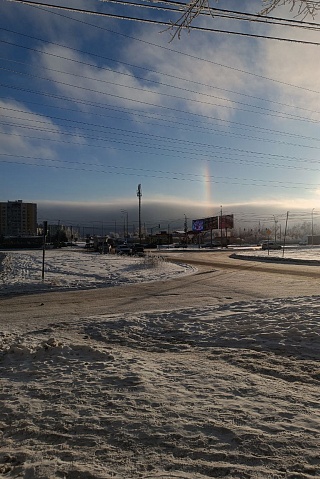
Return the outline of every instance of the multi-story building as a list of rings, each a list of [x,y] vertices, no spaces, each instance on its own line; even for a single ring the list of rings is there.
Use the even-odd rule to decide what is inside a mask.
[[[37,234],[37,204],[31,203],[24,203],[21,199],[16,201],[0,202],[0,234],[6,236],[12,236],[35,235]]]

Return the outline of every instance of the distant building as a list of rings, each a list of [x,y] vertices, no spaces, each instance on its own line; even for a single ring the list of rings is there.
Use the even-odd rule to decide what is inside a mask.
[[[14,236],[37,235],[37,204],[31,203],[24,203],[21,199],[16,201],[0,202],[0,235],[7,236]]]

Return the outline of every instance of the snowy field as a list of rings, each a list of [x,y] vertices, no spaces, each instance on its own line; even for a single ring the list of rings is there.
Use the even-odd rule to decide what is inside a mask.
[[[1,411],[0,416],[0,478],[28,479],[206,479],[218,478],[237,479],[314,479],[320,477],[320,296],[312,296],[231,303],[208,308],[200,302],[193,308],[171,311],[153,312],[130,313],[130,304],[126,314],[108,314],[85,316],[70,320],[61,313],[63,321],[52,321],[48,316],[45,326],[20,329],[13,324],[7,324],[0,310],[1,327],[0,340]],[[143,259],[123,258],[65,251],[48,253],[46,284],[48,288],[82,288],[151,280],[171,277],[192,272],[188,267],[162,263],[145,265]],[[10,262],[5,256],[2,265],[2,289],[44,288],[39,276],[41,260],[37,252],[10,252]]]
[[[21,293],[73,289],[82,289],[117,286],[130,283],[169,279],[178,275],[191,273],[194,269],[187,265],[170,264],[164,261],[161,256],[130,257],[111,254],[104,255],[87,251],[83,248],[53,249],[45,251],[44,281],[42,281],[42,267],[43,255],[42,250],[20,250],[0,251],[0,295],[17,292]]]

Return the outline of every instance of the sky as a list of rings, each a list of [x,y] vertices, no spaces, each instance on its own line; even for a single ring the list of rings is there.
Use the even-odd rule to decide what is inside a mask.
[[[0,201],[21,200],[38,204],[38,219],[67,224],[104,223],[104,228],[129,219],[130,226],[138,223],[138,184],[142,188],[141,208],[142,220],[148,229],[160,224],[162,229],[183,227],[184,221],[221,214],[234,214],[236,225],[271,223],[276,219],[283,222],[287,213],[298,220],[320,222],[320,168],[319,161],[320,65],[318,61],[320,45],[276,40],[264,37],[284,38],[302,42],[318,42],[317,31],[289,26],[243,21],[217,16],[201,16],[192,25],[201,29],[191,29],[173,37],[173,30],[162,24],[122,19],[123,16],[162,22],[175,22],[179,16],[177,12],[131,6],[97,0],[61,0],[42,3],[93,11],[104,15],[95,15],[20,3],[16,1],[0,0],[1,81],[0,88]],[[242,12],[258,13],[261,8],[260,1],[241,2]],[[212,6],[226,10],[239,10],[239,3],[226,0]],[[284,7],[271,14],[282,18],[297,18]],[[232,35],[220,30],[238,32]]]

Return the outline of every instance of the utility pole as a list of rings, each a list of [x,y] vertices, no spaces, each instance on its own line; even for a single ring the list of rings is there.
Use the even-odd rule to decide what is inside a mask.
[[[274,215],[274,225],[275,223],[274,230],[274,240],[276,244],[277,238],[277,225],[278,221]]]
[[[285,247],[286,242],[287,228],[289,215],[289,211],[287,211],[285,227],[284,238],[282,253],[283,258],[284,257]]]
[[[223,229],[222,218],[222,204],[220,207],[220,227],[221,243],[221,248],[223,247],[222,236]]]
[[[185,240],[185,243],[188,244],[188,226],[187,217],[188,216],[184,215],[185,219],[184,224]]]
[[[121,210],[121,213],[126,216],[123,217],[126,218],[126,222],[124,218],[124,233],[125,241],[128,241],[128,235],[129,237],[128,230],[128,211],[126,210]]]
[[[312,228],[312,247],[314,244],[314,226],[313,217],[314,209],[316,208],[313,208],[311,212]]]
[[[139,241],[141,245],[141,203],[142,193],[141,184],[138,185],[137,195],[139,203]]]

